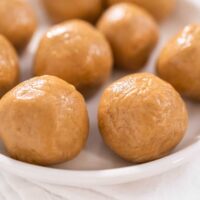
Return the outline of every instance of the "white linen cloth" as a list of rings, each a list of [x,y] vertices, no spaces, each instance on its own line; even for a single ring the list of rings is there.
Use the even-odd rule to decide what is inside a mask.
[[[52,185],[35,182],[33,182],[7,174],[4,172],[0,172],[0,200],[80,200],[102,200],[106,199],[111,200],[169,200],[200,200],[200,158],[198,158],[198,155],[194,155],[194,158],[189,163],[178,168],[161,175],[138,181],[121,185],[107,186],[90,187],[86,188],[81,187],[61,186]],[[189,1],[193,1],[200,4],[200,0],[187,0]],[[188,14],[187,7],[182,11]],[[183,0],[179,0],[179,4],[180,2]],[[190,12],[189,15],[193,15]]]

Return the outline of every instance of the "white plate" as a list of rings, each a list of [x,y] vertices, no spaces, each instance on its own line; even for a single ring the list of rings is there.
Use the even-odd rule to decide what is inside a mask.
[[[97,107],[99,98],[102,92],[102,89],[94,98],[89,100],[88,104],[90,119],[90,127],[91,129],[89,139],[85,149],[81,152],[79,156],[72,161],[51,167],[41,167],[28,164],[14,160],[8,157],[1,143],[0,146],[0,169],[13,174],[35,181],[64,185],[74,185],[78,186],[83,185],[102,185],[123,183],[132,181],[159,174],[181,165],[193,157],[200,149],[199,137],[200,131],[200,104],[188,103],[187,104],[190,116],[189,129],[184,139],[181,143],[170,155],[158,160],[144,164],[137,165],[133,165],[124,161],[112,153],[103,143],[98,131],[96,116]],[[192,0],[179,0],[176,11],[170,18],[161,25],[161,37],[160,42],[147,66],[144,70],[152,72],[154,71],[155,62],[161,48],[166,41],[170,37],[186,24],[200,21],[200,5],[195,5]],[[32,59],[40,37],[49,24],[42,11],[39,6],[38,0],[29,0],[33,5],[37,11],[40,18],[41,26],[39,31],[35,35],[30,45],[21,57],[21,61],[23,74],[22,78],[23,80],[29,78],[31,73]],[[110,82],[124,75],[114,72]]]

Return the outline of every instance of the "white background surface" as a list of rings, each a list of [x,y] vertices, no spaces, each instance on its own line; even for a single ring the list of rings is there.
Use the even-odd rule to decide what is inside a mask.
[[[56,200],[67,199],[65,200],[94,199],[96,200],[101,199],[123,199],[127,200],[131,199],[142,200],[169,200],[167,199],[174,200],[200,200],[200,158],[198,158],[198,155],[194,155],[194,157],[190,163],[179,168],[159,176],[139,181],[132,183],[122,185],[90,188],[66,187],[56,186],[38,183],[35,183],[0,172],[0,200],[30,200],[34,199],[43,200]],[[181,7],[183,13],[187,15],[192,15],[192,9],[186,4]],[[187,1],[193,1],[200,4],[200,0],[187,0]],[[181,6],[181,2],[185,2],[186,0],[179,0],[179,6]],[[173,16],[167,20],[174,20]],[[23,62],[23,67],[27,64]]]

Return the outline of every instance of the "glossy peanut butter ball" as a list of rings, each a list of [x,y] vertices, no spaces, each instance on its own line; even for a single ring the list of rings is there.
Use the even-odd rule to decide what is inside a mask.
[[[188,117],[185,105],[180,96],[170,84],[149,73],[137,73],[125,77],[115,82],[107,88],[104,92],[100,102],[98,115],[100,132],[106,144],[118,155],[128,161],[139,163],[145,162],[160,158],[169,153],[182,139],[186,130],[188,121]]]
[[[0,35],[0,98],[8,91],[17,84],[19,77],[19,63],[17,55],[13,47],[10,43],[4,36]]]
[[[112,68],[112,53],[110,47],[108,43],[102,34],[88,23],[80,20],[72,20],[67,22],[57,25],[51,28],[44,36],[41,41],[36,55],[35,62],[35,67],[34,69],[35,75],[42,75],[46,74],[51,75],[55,75],[72,84],[80,91],[85,94],[95,90],[105,82],[109,76]]]
[[[104,34],[110,43],[113,51],[114,56],[115,66],[122,69],[135,70],[139,69],[144,66],[157,42],[158,38],[158,28],[155,22],[151,16],[142,9],[129,3],[123,3],[112,6],[108,9],[103,15],[100,19],[97,26],[100,31]]]
[[[45,7],[46,8],[48,13],[55,23],[56,22],[60,22],[71,19],[77,19],[77,18],[85,20],[92,22],[95,22],[100,15],[102,11],[103,7],[103,3],[102,0],[42,0]]]
[[[165,18],[170,15],[175,8],[176,2],[176,0],[105,0],[107,1],[107,5],[110,6],[114,4],[123,2],[132,3],[142,7],[148,11],[155,19],[159,21],[164,19]]]
[[[170,83],[182,94],[194,100],[200,101],[200,43],[200,25],[189,25],[182,30],[167,43],[160,55],[157,64],[157,71],[159,76]]]
[[[21,50],[28,43],[36,28],[36,18],[35,14],[29,4],[24,0],[0,0],[0,34],[3,34],[17,49]]]
[[[16,159],[30,163],[42,165],[50,165],[60,163],[72,159],[81,151],[85,144],[88,134],[88,116],[85,103],[82,96],[73,86],[58,78],[53,76],[42,76],[40,77],[36,77],[21,83],[5,95],[0,102],[0,119],[1,123],[0,130],[1,138],[10,156]]]

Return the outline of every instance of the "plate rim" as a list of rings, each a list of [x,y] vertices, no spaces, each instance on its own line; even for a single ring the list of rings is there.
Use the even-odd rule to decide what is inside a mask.
[[[137,165],[116,168],[112,169],[92,170],[75,170],[59,169],[41,166],[30,164],[16,160],[2,154],[0,154],[0,169],[4,171],[18,176],[22,178],[27,178],[33,181],[37,181],[47,183],[59,185],[72,185],[76,186],[97,185],[112,185],[130,182],[150,177],[156,175],[161,174],[169,170],[177,167],[185,163],[190,160],[195,153],[200,150],[200,139],[198,138],[194,143],[183,149],[157,160]],[[55,181],[55,177],[57,177],[56,183]]]

